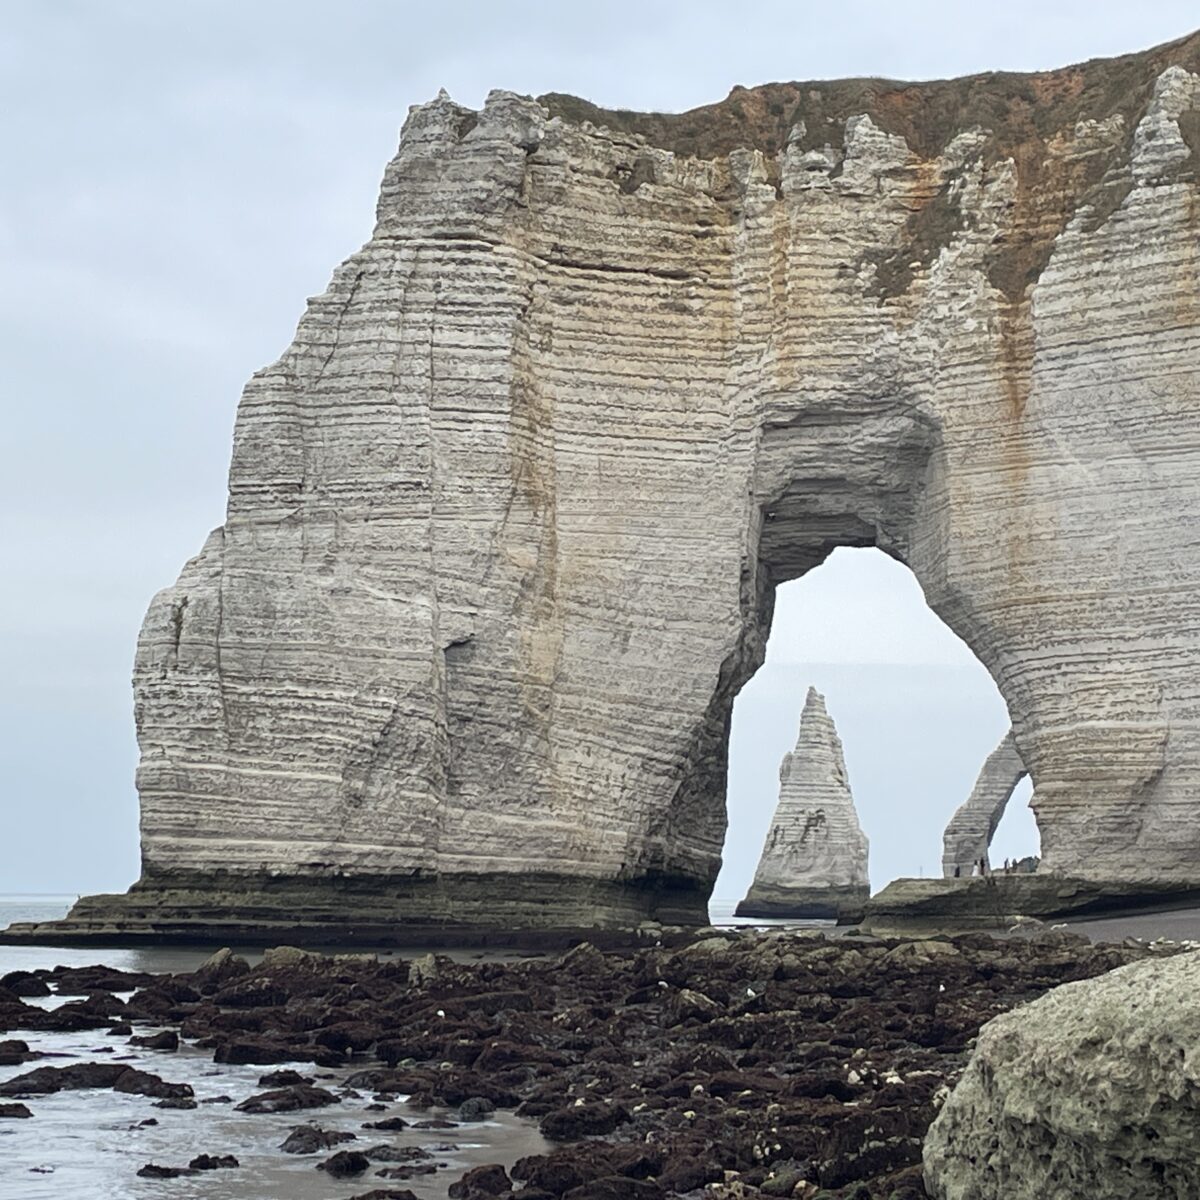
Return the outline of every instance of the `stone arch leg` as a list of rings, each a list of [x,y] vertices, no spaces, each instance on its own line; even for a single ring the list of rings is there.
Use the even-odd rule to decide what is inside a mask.
[[[1015,788],[1028,773],[1010,729],[985,762],[968,799],[954,813],[943,834],[943,873],[946,878],[970,877],[980,862],[987,862],[988,849]]]

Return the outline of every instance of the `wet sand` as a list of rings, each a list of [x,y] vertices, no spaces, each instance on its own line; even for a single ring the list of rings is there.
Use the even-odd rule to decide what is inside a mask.
[[[1177,941],[1200,941],[1200,907],[1159,911],[1138,910],[1134,912],[1113,914],[1093,919],[1081,919],[1065,922],[1063,926],[1095,942],[1114,942],[1132,938],[1150,941],[1161,938]]]

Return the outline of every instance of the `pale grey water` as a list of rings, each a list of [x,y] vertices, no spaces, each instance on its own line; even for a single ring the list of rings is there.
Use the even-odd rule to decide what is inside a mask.
[[[837,926],[833,920],[805,919],[801,920],[778,918],[758,918],[738,917],[733,914],[738,901],[713,898],[708,905],[710,922],[715,926],[724,928],[747,927],[754,927],[833,928]]]
[[[17,946],[0,944],[0,975],[15,970],[49,969],[58,966],[81,966],[101,963],[121,970],[134,971],[182,972],[194,969],[218,947],[176,947],[129,949]],[[0,895],[0,930],[15,922],[56,920],[64,917],[77,896],[71,895]]]
[[[0,1200],[339,1200],[380,1187],[408,1188],[427,1200],[446,1196],[449,1185],[471,1167],[496,1161],[508,1166],[521,1157],[550,1149],[534,1124],[500,1111],[492,1120],[436,1131],[407,1129],[394,1134],[361,1129],[362,1122],[399,1114],[411,1121],[455,1114],[437,1109],[418,1112],[397,1101],[384,1112],[368,1112],[369,1092],[324,1109],[290,1114],[242,1114],[232,1106],[256,1091],[260,1075],[289,1065],[334,1091],[352,1070],[324,1071],[305,1063],[242,1067],[212,1063],[211,1053],[184,1045],[177,1053],[146,1052],[100,1030],[77,1033],[14,1032],[0,1037],[19,1037],[35,1049],[57,1057],[0,1069],[0,1082],[37,1067],[87,1061],[123,1061],[172,1081],[191,1083],[198,1100],[227,1094],[232,1103],[204,1104],[190,1111],[155,1108],[152,1098],[119,1094],[108,1090],[68,1091],[24,1100],[34,1118],[0,1120]],[[315,1167],[333,1151],[304,1156],[280,1154],[278,1147],[292,1127],[308,1122],[357,1133],[357,1141],[340,1148],[363,1148],[380,1143],[428,1148],[443,1167],[434,1175],[396,1181],[378,1177],[374,1167],[355,1181],[333,1181]],[[99,963],[134,971],[177,971],[191,969],[210,952],[207,948],[124,950],[0,946],[0,975],[16,969]],[[241,1167],[165,1181],[137,1178],[136,1171],[147,1162],[183,1167],[199,1153],[236,1155]],[[0,927],[14,921],[54,919],[63,916],[74,897],[6,897],[0,897]],[[28,1002],[54,1007],[58,996]],[[147,1118],[155,1118],[157,1126],[138,1127]],[[154,1029],[138,1026],[140,1035]]]

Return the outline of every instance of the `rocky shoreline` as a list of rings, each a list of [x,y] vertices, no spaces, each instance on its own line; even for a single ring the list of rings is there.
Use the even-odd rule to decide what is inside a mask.
[[[295,1111],[295,1128],[278,1153],[309,1152],[339,1196],[410,1197],[409,1183],[436,1174],[435,1146],[447,1121],[428,1112],[455,1109],[455,1124],[506,1110],[539,1126],[549,1151],[436,1179],[457,1200],[515,1196],[521,1200],[650,1200],[694,1193],[714,1197],[796,1196],[808,1200],[920,1200],[922,1140],[985,1022],[1056,987],[1178,948],[1138,942],[1095,946],[1075,934],[1043,929],[1024,939],[971,933],[925,940],[746,931],[685,935],[683,943],[606,953],[585,942],[561,956],[460,964],[442,956],[317,955],[289,948],[270,951],[255,968],[226,950],[190,974],[132,974],[101,966],[9,973],[0,983],[0,1063],[25,1068],[0,1082],[0,1114],[36,1126],[39,1097],[64,1088],[112,1089],[151,1096],[164,1108],[195,1107],[191,1086],[165,1064],[162,1077],[113,1060],[60,1066],[39,1057],[38,1034],[91,1029],[162,1053],[163,1063],[183,1065],[179,1042],[210,1054],[214,1062],[262,1065],[259,1092],[225,1099],[246,1115]],[[144,1164],[146,1180],[214,1170],[228,1178],[240,1169],[227,1147],[212,1146],[196,1161]],[[430,1146],[392,1143],[397,1130],[410,1135],[426,1119]],[[332,1115],[357,1117],[354,1134],[333,1130]],[[71,998],[53,1009],[43,1005],[52,993]]]

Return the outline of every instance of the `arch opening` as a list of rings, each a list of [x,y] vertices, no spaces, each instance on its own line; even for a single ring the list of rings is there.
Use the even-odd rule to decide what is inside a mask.
[[[1026,774],[1010,795],[989,846],[990,861],[994,864],[1001,864],[1006,860],[1019,865],[1031,859],[1040,862],[1041,848],[1040,832],[1030,803],[1033,796],[1033,780]]]
[[[873,892],[897,877],[942,875],[943,830],[971,794],[984,763],[1009,728],[1009,711],[992,675],[971,649],[931,609],[913,572],[894,556],[862,545],[837,547],[818,566],[779,586],[763,664],[737,695],[730,725],[726,836],[721,870],[713,891],[713,915],[723,916],[749,889],[770,831],[780,791],[779,761],[796,746],[801,709],[810,685],[822,692],[840,738],[859,822],[870,843],[870,881]],[[1032,788],[1013,779],[1005,791],[988,834],[995,855],[1016,859],[1039,851],[1035,818],[1025,803]]]

